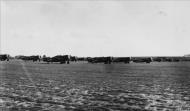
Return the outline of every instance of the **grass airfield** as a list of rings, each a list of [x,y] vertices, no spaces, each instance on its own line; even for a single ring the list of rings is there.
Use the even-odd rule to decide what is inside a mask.
[[[0,61],[0,111],[190,111],[190,62],[160,62],[162,63],[153,62],[149,64],[140,63],[122,64],[96,64],[82,63],[60,64],[48,64],[36,62],[27,62],[16,60],[8,62],[4,61]]]

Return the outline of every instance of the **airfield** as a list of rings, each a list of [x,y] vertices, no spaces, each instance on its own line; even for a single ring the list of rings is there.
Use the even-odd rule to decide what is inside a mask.
[[[0,61],[0,111],[189,111],[190,109],[190,62],[152,62],[149,64],[144,63],[118,64],[92,64],[85,62],[81,62],[66,64],[59,64],[55,63],[49,64],[41,62],[25,62],[21,60],[13,60],[9,61]]]

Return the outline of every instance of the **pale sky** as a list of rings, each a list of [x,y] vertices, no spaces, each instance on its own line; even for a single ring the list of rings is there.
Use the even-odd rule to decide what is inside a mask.
[[[173,0],[162,1],[154,0],[142,0],[144,1],[136,0],[135,1],[129,0],[126,1],[122,0],[118,1],[114,0],[102,0],[104,1],[96,0],[91,1],[89,0],[82,0],[78,1],[74,0],[71,1],[67,0],[34,0],[36,1],[28,0],[1,0],[1,44],[1,52],[13,55],[41,55],[45,54],[51,56],[62,54],[69,54],[79,56],[181,56],[190,53],[190,1],[185,0],[181,1]]]

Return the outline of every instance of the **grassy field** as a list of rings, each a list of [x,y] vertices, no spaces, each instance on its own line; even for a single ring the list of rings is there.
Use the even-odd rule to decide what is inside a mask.
[[[12,61],[8,62],[0,62],[0,111],[72,111],[147,111],[151,110],[160,111],[190,111],[190,62],[181,62],[171,63],[167,62],[146,64],[141,63],[123,64],[91,64],[85,63],[81,64],[51,64],[16,61]]]

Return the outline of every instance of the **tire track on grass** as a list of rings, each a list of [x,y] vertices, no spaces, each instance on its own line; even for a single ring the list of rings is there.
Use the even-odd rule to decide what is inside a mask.
[[[22,60],[20,63],[24,72],[24,73],[28,79],[29,81],[35,89],[35,91],[40,92],[35,84],[35,83],[32,78],[31,75],[27,69],[25,64]]]

